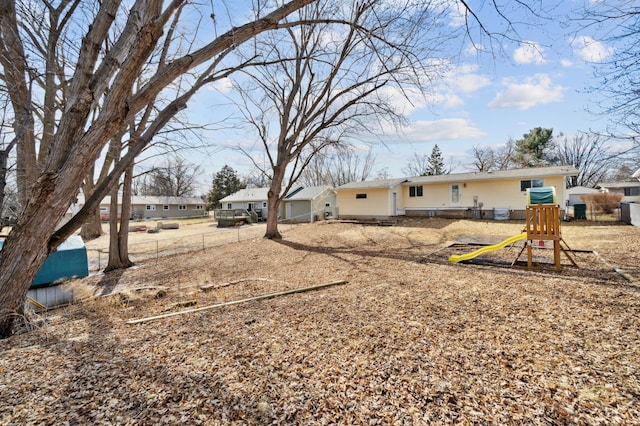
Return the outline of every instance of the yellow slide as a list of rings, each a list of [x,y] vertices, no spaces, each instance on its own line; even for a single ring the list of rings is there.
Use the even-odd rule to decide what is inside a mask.
[[[515,235],[499,243],[492,245],[486,246],[472,252],[464,254],[458,255],[451,255],[448,260],[455,263],[471,259],[477,256],[486,252],[498,250],[503,248],[517,241],[521,240],[526,239],[527,233],[525,232],[520,234]]]

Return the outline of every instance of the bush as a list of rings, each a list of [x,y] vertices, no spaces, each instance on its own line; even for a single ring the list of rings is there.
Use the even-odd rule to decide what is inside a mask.
[[[618,208],[619,204],[624,195],[615,193],[604,192],[602,193],[582,195],[580,198],[582,202],[583,201],[591,204],[593,209],[600,212],[605,214],[609,214],[613,213],[614,209]]]

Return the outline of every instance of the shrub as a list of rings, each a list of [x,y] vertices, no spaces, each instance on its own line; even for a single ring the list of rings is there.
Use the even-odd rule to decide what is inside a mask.
[[[593,209],[594,209],[605,214],[609,214],[613,213],[614,209],[618,208],[619,204],[624,195],[616,193],[605,192],[601,193],[581,195],[580,200],[591,204]]]

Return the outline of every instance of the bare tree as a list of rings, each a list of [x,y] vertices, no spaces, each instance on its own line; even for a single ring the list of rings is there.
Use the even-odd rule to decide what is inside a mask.
[[[366,154],[361,153],[352,146],[348,145],[339,145],[315,154],[301,175],[300,182],[306,185],[311,186],[330,185],[328,186],[336,187],[350,182],[367,180],[371,175],[375,162],[375,157],[372,150],[368,149]]]
[[[142,181],[138,187],[141,195],[162,196],[190,196],[195,194],[198,184],[198,179],[202,172],[201,167],[189,162],[177,155],[175,155],[166,159],[162,164],[143,174],[139,177]]]
[[[242,110],[248,124],[252,127],[266,154],[272,180],[268,195],[268,210],[266,238],[281,238],[277,226],[277,211],[282,198],[299,178],[314,156],[328,148],[339,146],[359,133],[376,131],[384,120],[399,124],[403,118],[395,109],[391,98],[383,89],[395,88],[399,91],[409,86],[421,88],[426,76],[438,71],[429,60],[434,44],[425,43],[427,31],[436,39],[442,11],[428,4],[417,5],[412,2],[393,4],[377,0],[357,0],[348,4],[320,1],[298,12],[297,20],[314,21],[314,25],[271,34],[259,38],[248,55],[259,54],[266,64],[250,74],[250,80],[234,84],[242,97]],[[257,168],[261,162],[253,160]]]
[[[141,69],[155,50],[169,21],[184,1],[136,0],[126,14],[127,21],[114,39],[114,45],[104,57],[99,56],[105,41],[114,28],[113,21],[119,14],[120,0],[106,0],[95,5],[95,10],[83,11],[91,17],[85,25],[78,20],[76,29],[82,33],[73,75],[65,80],[66,102],[59,118],[51,129],[51,142],[46,160],[40,171],[35,171],[24,212],[8,237],[0,254],[0,336],[9,336],[16,316],[21,310],[24,297],[34,277],[49,253],[77,228],[79,222],[95,207],[143,148],[164,125],[183,108],[196,90],[209,82],[217,64],[215,60],[260,33],[277,28],[281,19],[314,0],[293,0],[246,24],[232,28],[209,42],[166,64],[141,87],[135,86]],[[202,72],[194,83],[195,89],[176,96],[159,111],[156,117],[134,143],[130,143],[126,152],[94,193],[75,222],[70,221],[56,232],[56,227],[75,197],[85,176],[109,140],[164,89],[189,71]],[[10,92],[16,123],[28,122],[34,118],[25,107],[32,104],[24,87],[27,74],[23,38],[18,30],[18,17],[12,0],[0,0],[0,44],[4,82],[14,92]],[[102,105],[97,111],[94,107],[96,102]]]
[[[585,3],[585,7],[577,21],[578,28],[575,32],[574,39],[577,47],[606,47],[606,49],[591,49],[600,52],[599,56],[594,55],[586,59],[594,65],[594,73],[601,83],[591,89],[594,94],[600,98],[598,105],[601,113],[610,118],[611,122],[610,134],[620,138],[632,139],[637,145],[640,131],[640,92],[638,88],[638,74],[640,70],[640,45],[637,40],[640,29],[640,12],[637,2],[632,0],[612,0],[607,2],[595,1]],[[586,29],[590,36],[583,36]]]
[[[429,155],[425,154],[419,154],[416,152],[414,152],[411,158],[407,162],[406,166],[402,170],[403,173],[408,176],[426,176],[428,173],[430,164],[429,161]]]
[[[613,151],[607,147],[609,140],[601,135],[581,133],[570,137],[561,134],[559,138],[555,138],[551,151],[557,165],[573,165],[580,173],[576,176],[568,177],[568,187],[578,186],[593,187],[604,180],[622,165],[628,151]]]
[[[472,166],[472,170],[480,172],[486,172],[494,170],[495,165],[494,150],[490,147],[484,147],[477,145],[472,148],[473,161]]]

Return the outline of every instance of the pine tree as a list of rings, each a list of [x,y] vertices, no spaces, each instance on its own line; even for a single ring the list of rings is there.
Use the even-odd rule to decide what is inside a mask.
[[[426,175],[436,175],[449,174],[445,167],[444,160],[442,153],[440,149],[437,144],[433,148],[430,156],[428,160],[428,165]]]
[[[538,167],[547,164],[548,156],[548,152],[552,145],[552,138],[553,128],[545,128],[537,127],[532,129],[529,133],[523,135],[522,139],[516,141],[515,146],[515,151],[514,162],[521,167]]]
[[[247,185],[242,182],[233,168],[225,164],[223,168],[214,176],[212,183],[212,187],[208,195],[208,207],[210,210],[219,208],[220,200],[225,197],[238,191],[245,188]]]

